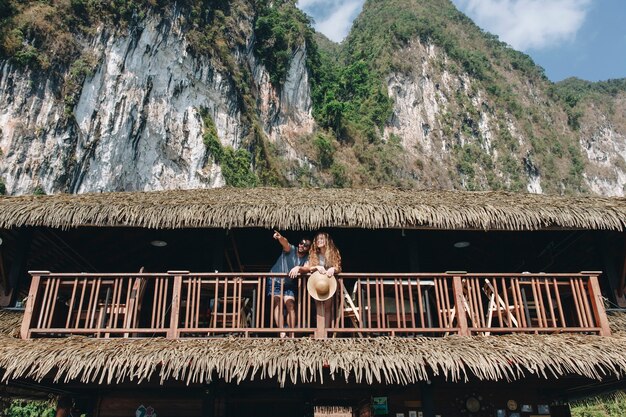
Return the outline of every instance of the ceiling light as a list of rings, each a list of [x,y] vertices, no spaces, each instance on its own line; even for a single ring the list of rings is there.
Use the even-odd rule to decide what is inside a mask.
[[[466,241],[459,241],[457,242],[452,245],[456,248],[465,248],[470,246],[470,242]]]
[[[163,247],[167,246],[167,242],[162,240],[154,240],[150,242],[151,245],[155,247]]]

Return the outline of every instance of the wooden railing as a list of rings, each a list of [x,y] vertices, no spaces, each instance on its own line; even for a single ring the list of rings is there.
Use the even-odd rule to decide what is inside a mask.
[[[610,331],[598,282],[599,272],[584,272],[573,274],[470,274],[464,272],[391,274],[365,274],[345,273],[338,277],[338,287],[329,309],[318,308],[306,289],[306,276],[295,280],[294,326],[286,327],[289,322],[283,308],[283,296],[267,297],[271,277],[277,274],[241,273],[190,273],[186,271],[172,271],[160,274],[53,274],[46,271],[32,271],[32,280],[21,331],[22,338],[55,337],[74,334],[96,337],[155,337],[180,338],[234,335],[244,337],[280,336],[303,337],[366,337],[382,335],[403,336],[427,335],[431,336],[516,333],[541,333],[579,332],[609,335]],[[284,293],[285,278],[277,281],[280,293]],[[330,327],[325,324],[325,314],[331,316]]]

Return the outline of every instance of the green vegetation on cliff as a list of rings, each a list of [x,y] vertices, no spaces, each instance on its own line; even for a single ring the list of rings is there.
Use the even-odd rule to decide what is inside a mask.
[[[313,66],[313,85],[314,115],[320,126],[331,131],[343,146],[349,146],[360,166],[347,174],[353,181],[366,184],[381,183],[398,185],[423,175],[428,168],[422,161],[416,166],[408,166],[402,157],[383,162],[385,158],[369,158],[368,154],[381,147],[383,129],[391,119],[393,104],[387,93],[387,81],[390,74],[415,74],[415,67],[421,64],[406,58],[416,43],[435,46],[445,55],[426,77],[454,77],[467,86],[448,96],[448,113],[439,116],[442,127],[441,141],[448,142],[452,160],[447,162],[449,171],[456,170],[458,180],[454,186],[471,190],[492,189],[525,190],[528,175],[541,175],[544,191],[556,193],[584,193],[583,178],[584,164],[574,130],[554,132],[562,113],[574,118],[548,90],[552,85],[546,78],[542,68],[536,66],[530,57],[513,49],[479,28],[448,0],[367,0],[347,39],[339,47],[339,59],[334,58],[337,51],[320,49]],[[483,138],[479,124],[489,119],[500,121],[491,130],[492,139]],[[525,144],[511,134],[512,125],[525,140]],[[603,88],[611,91],[616,87],[612,84]]]

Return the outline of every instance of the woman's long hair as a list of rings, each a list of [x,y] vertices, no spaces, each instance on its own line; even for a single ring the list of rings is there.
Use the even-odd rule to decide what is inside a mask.
[[[329,234],[325,232],[318,232],[313,239],[309,254],[309,266],[315,266],[320,265],[319,258],[319,249],[316,243],[318,236],[324,236],[326,244],[325,259],[325,268],[335,267],[336,272],[341,272],[341,257],[340,253]]]

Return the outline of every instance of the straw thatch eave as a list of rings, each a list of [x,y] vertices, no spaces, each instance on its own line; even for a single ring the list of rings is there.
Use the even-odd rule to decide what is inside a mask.
[[[323,382],[324,375],[369,383],[410,384],[440,376],[449,381],[463,381],[473,376],[481,380],[516,380],[528,377],[557,378],[568,375],[577,375],[598,380],[609,377],[623,377],[626,372],[626,333],[618,333],[610,337],[582,335],[514,335],[483,337],[403,338],[331,339],[326,340],[300,339],[263,339],[223,338],[206,340],[128,339],[95,339],[83,337],[23,340],[11,336],[18,321],[13,314],[0,313],[0,322],[4,321],[4,335],[0,336],[0,368],[3,382],[29,377],[37,381],[48,379],[63,383],[70,382],[115,384],[125,382],[141,383],[149,380],[182,381],[188,384],[206,383],[219,378],[231,383],[247,380],[277,379],[281,383]]]
[[[221,228],[258,227],[300,230],[309,230],[325,227],[386,228],[413,228],[501,230],[533,230],[549,228],[604,230],[624,230],[626,225],[626,198],[564,197],[502,192],[421,191],[384,188],[372,189],[312,189],[266,188],[242,189],[222,188],[206,190],[184,190],[149,192],[131,192],[67,195],[0,197],[0,228],[11,228],[23,226],[39,226],[65,228],[87,226],[124,226],[167,229],[208,227]]]

